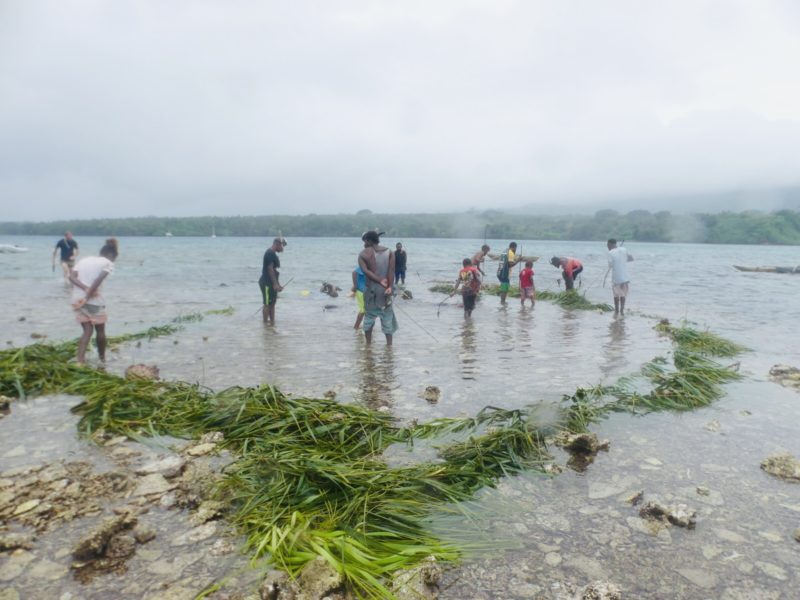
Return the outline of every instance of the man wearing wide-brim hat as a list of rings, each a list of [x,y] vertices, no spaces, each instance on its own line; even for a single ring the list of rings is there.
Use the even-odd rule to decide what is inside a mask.
[[[384,233],[372,230],[366,232],[361,236],[365,248],[358,254],[358,263],[365,275],[367,280],[364,296],[365,313],[363,324],[367,345],[372,342],[372,331],[377,319],[381,320],[381,328],[386,338],[387,345],[392,346],[392,337],[399,327],[392,306],[395,263],[395,257],[393,252],[380,244],[380,237]]]

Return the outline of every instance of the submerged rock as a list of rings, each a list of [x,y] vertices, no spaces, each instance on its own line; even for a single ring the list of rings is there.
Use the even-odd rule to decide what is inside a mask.
[[[160,372],[158,367],[154,365],[136,364],[130,366],[126,369],[124,374],[126,379],[154,380],[158,380],[160,376]]]
[[[105,556],[110,541],[117,533],[131,529],[137,524],[137,517],[129,512],[124,514],[107,518],[87,535],[80,540],[72,551],[73,558],[84,561],[95,559]]]
[[[792,482],[800,482],[800,460],[788,453],[770,455],[761,462],[761,469],[774,476]]]
[[[800,543],[800,528],[794,529],[793,536],[795,540],[796,541]]]
[[[296,600],[317,600],[340,590],[344,583],[344,576],[335,569],[322,557],[317,557],[305,565],[298,577],[296,583],[298,590],[296,594]]]
[[[171,478],[180,474],[186,464],[186,460],[179,456],[171,455],[157,460],[151,461],[137,468],[135,472],[140,475],[144,475],[159,474],[166,478]]]
[[[696,512],[690,509],[685,504],[680,504],[668,506],[661,505],[656,501],[649,501],[643,505],[639,511],[639,516],[646,520],[667,522],[673,525],[690,529],[694,529],[696,525]]]
[[[8,551],[18,549],[31,549],[35,538],[32,534],[17,533],[9,532],[0,533],[0,551]]]
[[[800,369],[786,365],[779,364],[772,367],[769,372],[770,378],[774,381],[785,387],[791,388],[800,391]]]
[[[610,444],[608,440],[600,440],[595,433],[564,433],[556,438],[555,443],[563,448],[567,451],[574,454],[593,455],[602,450],[608,450]]]
[[[580,593],[579,600],[622,600],[622,594],[620,590],[615,584],[607,582],[598,581],[588,584]]]
[[[430,403],[434,403],[438,402],[441,396],[441,390],[436,386],[427,386],[423,394],[423,398]]]
[[[434,556],[430,556],[413,568],[399,570],[393,574],[392,587],[391,591],[398,600],[431,600],[438,597],[438,586],[444,572]]]
[[[338,297],[338,293],[342,289],[332,284],[327,282],[323,282],[320,289],[320,292],[324,293],[334,298]]]

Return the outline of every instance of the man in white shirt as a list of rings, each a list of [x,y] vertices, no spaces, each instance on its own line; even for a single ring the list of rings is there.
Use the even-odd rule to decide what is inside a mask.
[[[610,271],[612,274],[612,287],[615,311],[614,312],[615,316],[620,315],[624,315],[625,302],[629,289],[629,279],[627,263],[634,260],[632,255],[628,254],[627,250],[622,246],[617,244],[617,240],[612,238],[608,240],[607,247],[609,251],[608,256],[608,270],[604,279],[603,286]]]

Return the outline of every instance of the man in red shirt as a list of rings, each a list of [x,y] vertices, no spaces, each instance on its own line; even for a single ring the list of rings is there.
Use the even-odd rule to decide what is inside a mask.
[[[550,262],[554,267],[562,269],[562,276],[564,280],[566,289],[570,290],[574,289],[574,280],[583,270],[582,262],[572,257],[559,257],[553,256]]]

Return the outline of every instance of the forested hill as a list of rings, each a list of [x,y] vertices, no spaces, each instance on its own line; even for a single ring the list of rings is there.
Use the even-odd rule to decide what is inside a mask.
[[[287,216],[186,217],[182,218],[152,217],[44,222],[0,223],[0,235],[59,235],[68,229],[77,235],[120,236],[210,236],[212,232],[219,236],[250,236],[271,237],[281,232],[286,236],[357,237],[367,229],[377,228],[394,238],[422,237],[560,240],[604,240],[610,237],[638,241],[758,244],[800,244],[800,211],[785,210],[769,213],[753,212],[683,215],[637,210],[622,214],[612,210],[601,210],[592,215],[542,216],[511,214],[493,210],[478,212],[421,214],[379,214],[365,210],[352,214]]]

